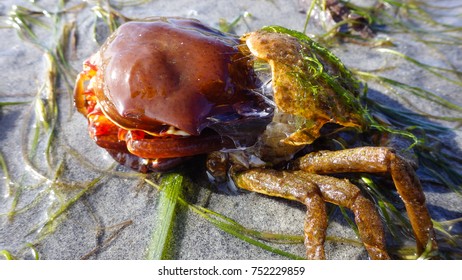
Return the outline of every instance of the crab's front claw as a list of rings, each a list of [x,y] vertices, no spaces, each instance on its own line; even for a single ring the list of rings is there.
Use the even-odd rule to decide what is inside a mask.
[[[278,26],[270,26],[257,31],[245,34],[242,38],[251,54],[258,59],[266,62],[271,66],[274,101],[281,112],[293,115],[297,118],[297,130],[283,141],[289,144],[296,145],[303,145],[312,143],[320,135],[319,131],[325,123],[335,123],[345,126],[362,128],[364,125],[363,112],[358,100],[359,90],[359,84],[352,76],[349,70],[329,51],[319,45],[304,34]]]

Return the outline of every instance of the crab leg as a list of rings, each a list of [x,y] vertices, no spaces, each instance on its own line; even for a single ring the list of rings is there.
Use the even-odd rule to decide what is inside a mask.
[[[201,154],[203,154],[221,149],[225,147],[233,147],[233,143],[226,138],[222,138],[219,134],[211,134],[207,135],[205,134],[200,136],[179,138],[164,138],[142,139],[127,139],[126,142],[128,150],[135,155],[144,158],[170,158],[190,156]]]
[[[87,111],[85,107],[84,92],[84,82],[86,79],[85,75],[83,73],[79,73],[77,77],[74,89],[74,102],[76,107],[79,112],[86,116],[88,112]]]
[[[307,205],[307,212],[304,229],[305,235],[305,245],[307,249],[307,258],[312,259],[325,259],[323,244],[325,239],[325,232],[327,228],[327,218],[324,201],[330,202],[351,209],[355,216],[355,220],[358,226],[359,232],[366,249],[372,259],[388,259],[389,257],[386,251],[385,244],[385,240],[381,223],[380,218],[373,205],[370,201],[363,197],[359,189],[348,181],[322,175],[312,174],[302,171],[278,171],[267,169],[253,169],[242,172],[236,175],[235,180],[237,185],[241,188],[256,192],[298,201]]]
[[[385,147],[362,147],[358,148],[336,151],[322,151],[309,154],[299,159],[296,164],[296,168],[313,173],[322,174],[353,172],[384,173],[390,173],[397,190],[405,205],[416,239],[418,254],[422,253],[427,245],[431,245],[432,249],[437,249],[437,245],[432,223],[431,218],[425,204],[425,197],[420,182],[417,177],[413,168],[408,162],[393,152],[393,150]]]
[[[303,203],[304,203],[307,208],[304,224],[304,242],[306,249],[306,255],[308,259],[325,259],[324,246],[328,224],[327,212],[325,203],[319,190],[314,184],[308,183],[304,183],[312,190],[306,197]]]

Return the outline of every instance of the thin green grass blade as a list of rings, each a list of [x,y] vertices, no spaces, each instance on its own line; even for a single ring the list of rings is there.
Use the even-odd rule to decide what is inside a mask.
[[[400,88],[414,95],[428,100],[434,103],[455,111],[462,112],[462,106],[453,103],[447,100],[432,92],[425,90],[421,88],[409,85],[389,78],[362,71],[353,71],[353,73],[367,80],[375,80],[381,83],[384,83],[395,87]]]
[[[156,213],[156,219],[154,223],[155,227],[151,237],[150,243],[147,250],[146,259],[155,260],[165,259],[167,256],[167,251],[169,243],[171,230],[175,216],[175,210],[177,203],[183,189],[184,179],[183,175],[176,173],[169,173],[171,174],[166,174],[162,177],[162,181],[160,186],[161,190]]]
[[[115,229],[106,239],[101,241],[101,243],[97,245],[94,249],[84,255],[80,257],[80,260],[86,260],[95,255],[103,249],[109,246],[121,233],[126,227],[130,226],[133,222],[130,220],[118,224],[110,227],[105,228],[107,229],[111,228],[115,228]]]
[[[198,207],[193,205],[189,205],[189,208],[220,229],[250,244],[254,245],[270,252],[275,253],[288,258],[297,260],[298,259],[305,259],[301,257],[284,251],[274,247],[268,245],[252,237],[251,235],[256,235],[262,237],[259,232],[247,229],[241,225],[235,222],[229,223],[229,218],[224,221],[221,219],[222,215],[201,207]],[[278,236],[272,236],[277,238],[288,237],[280,235]],[[299,239],[299,236],[294,238]],[[293,237],[290,238],[293,239]]]
[[[443,154],[432,152],[430,153],[424,150],[417,149],[416,152],[419,158],[420,165],[425,172],[437,180],[443,185],[447,187],[455,193],[462,197],[462,176],[459,169],[449,160],[445,158]]]
[[[17,105],[21,105],[31,103],[28,101],[13,101],[9,102],[0,102],[0,107],[7,106]]]
[[[451,69],[441,68],[443,67],[438,67],[426,64],[423,63],[402,53],[395,50],[384,48],[378,48],[376,50],[382,53],[388,53],[399,57],[404,59],[409,62],[429,72],[438,77],[447,81],[455,84],[459,86],[462,86],[462,82],[461,81],[457,81],[449,78],[445,75],[444,75],[439,72],[452,73],[458,75],[462,75],[462,72]]]
[[[302,33],[306,33],[308,25],[310,21],[315,7],[318,1],[319,0],[312,0],[309,8],[306,13],[306,17]]]
[[[433,133],[435,134],[446,133],[451,130],[447,127],[437,123],[429,121],[427,118],[435,119],[458,123],[462,123],[462,117],[454,117],[440,116],[424,113],[426,114],[421,114],[403,110],[395,107],[386,106],[375,101],[367,98],[364,99],[364,100],[372,114],[380,113],[385,116],[387,121],[391,123],[395,127],[406,129],[415,128],[415,130],[423,130],[427,133]]]
[[[27,242],[26,247],[29,248],[32,254],[34,260],[39,260],[40,258],[39,252],[38,251],[32,243],[28,243]]]
[[[292,254],[266,244],[256,239],[256,238],[278,243],[298,243],[304,239],[297,236],[283,235],[263,233],[248,229],[235,221],[221,214],[215,212],[209,209],[194,205],[189,203],[179,196],[177,202],[186,207],[218,228],[240,239],[258,247],[291,259],[304,259],[299,256]],[[145,179],[146,183],[159,190],[163,189],[162,188],[150,180]],[[155,247],[155,244],[151,245]]]
[[[400,131],[403,131],[411,135],[416,135],[412,147],[419,160],[420,172],[434,179],[451,190],[460,195],[462,194],[462,175],[457,164],[462,164],[462,160],[452,154],[449,154],[443,150],[449,148],[446,143],[442,142],[440,138],[442,134],[450,133],[452,129],[427,119],[437,119],[452,122],[457,126],[462,125],[462,117],[456,117],[436,116],[428,114],[419,114],[385,106],[367,98],[364,99],[372,115],[379,114],[385,116],[387,121],[394,127],[400,128],[395,133],[407,136]]]
[[[270,252],[275,253],[288,258],[296,260],[305,258],[287,252],[258,241],[260,240],[268,241],[272,243],[285,244],[302,244],[304,240],[304,235],[291,235],[263,232],[249,229],[229,218],[206,208],[188,204],[188,206],[191,210],[222,230],[248,243],[261,248]],[[349,239],[332,236],[327,236],[325,241],[344,243],[346,243],[358,246],[363,246],[363,244],[356,240]],[[355,227],[354,222],[352,227]]]
[[[338,206],[341,212],[343,217],[345,220],[349,225],[355,233],[358,238],[360,238],[360,236],[358,228],[356,224],[350,217],[344,207],[340,206]]]
[[[96,2],[96,5],[92,7],[92,11],[93,11],[97,19],[101,19],[108,27],[110,33],[112,33],[123,23],[132,19],[126,17],[115,9],[113,5],[112,1],[104,0],[106,1],[100,1]],[[96,42],[98,42],[97,38],[96,21],[93,27],[93,37]]]
[[[94,179],[83,189],[79,192],[73,197],[64,202],[57,210],[53,212],[45,222],[40,226],[40,225],[31,231],[31,233],[38,230],[43,234],[42,237],[54,231],[55,221],[62,215],[74,204],[83,196],[85,195],[95,188],[98,184],[103,178],[105,176],[101,176]]]
[[[371,195],[375,201],[379,206],[379,210],[381,214],[385,219],[386,223],[385,225],[389,228],[390,232],[395,238],[398,237],[398,233],[399,233],[410,238],[413,238],[412,229],[408,219],[396,208],[392,202],[382,194],[379,188],[371,178],[367,175],[363,174],[360,179],[365,186],[364,190]]]
[[[0,250],[0,258],[2,255],[4,259],[7,260],[17,260],[22,258],[17,256],[19,255],[23,256],[24,259],[29,259],[31,258],[26,258],[25,253],[26,255],[26,250],[29,249],[33,260],[39,260],[40,258],[38,251],[32,243],[26,243],[24,247],[19,252],[14,255],[9,251],[7,250]]]
[[[10,209],[7,214],[8,220],[13,220],[13,219],[18,212],[17,208],[19,201],[20,195],[21,197],[22,189],[20,188],[15,188],[13,192],[13,199],[11,204]]]
[[[446,241],[447,243],[448,239],[452,246],[456,246],[457,245],[457,241],[447,228],[449,227],[447,225],[446,227],[446,222],[452,222],[453,220],[450,221],[442,221],[444,222],[433,221],[433,225],[436,231],[441,234],[447,239]],[[461,217],[460,219],[462,219]]]
[[[7,260],[15,260],[16,258],[7,250],[1,250],[0,253],[0,255],[4,257]]]
[[[12,182],[9,174],[7,165],[1,152],[0,154],[0,166],[3,173],[3,177],[5,180],[5,186],[7,191],[7,195],[10,195],[11,193],[11,188]]]
[[[230,23],[224,19],[223,18],[219,20],[219,30],[226,33],[233,33],[234,31],[234,29],[242,20],[249,30],[250,28],[245,20],[247,18],[252,17],[252,15],[250,13],[246,12],[244,12],[237,17],[231,22]]]
[[[203,217],[209,219],[209,218],[230,226],[234,228],[243,234],[257,238],[261,240],[269,241],[274,243],[287,244],[299,243],[303,243],[304,239],[303,235],[291,235],[271,233],[248,229],[234,220],[227,217],[221,214],[206,208],[199,206],[191,206],[193,211],[201,215],[204,214]]]

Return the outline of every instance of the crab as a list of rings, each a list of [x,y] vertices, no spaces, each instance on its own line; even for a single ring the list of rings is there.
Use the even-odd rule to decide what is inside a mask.
[[[359,188],[346,179],[341,179],[331,175],[355,172],[390,174],[398,192],[404,202],[414,232],[418,254],[427,248],[437,249],[436,238],[420,182],[411,163],[389,147],[367,146],[336,150],[309,151],[309,149],[330,125],[368,131],[369,119],[358,98],[360,86],[338,58],[304,34],[277,26],[266,27],[239,37],[221,32],[194,19],[160,17],[144,21],[128,22],[120,26],[106,41],[98,51],[83,63],[83,71],[78,75],[74,92],[76,109],[87,118],[89,136],[118,162],[141,172],[160,172],[168,170],[198,155],[208,155],[207,168],[211,179],[217,181],[229,180],[239,188],[272,196],[299,201],[307,207],[304,229],[307,259],[325,259],[324,245],[327,225],[326,202],[343,206],[353,211],[362,241],[371,259],[389,259],[380,217],[373,203],[364,196]],[[271,70],[269,83],[265,79],[260,68]]]

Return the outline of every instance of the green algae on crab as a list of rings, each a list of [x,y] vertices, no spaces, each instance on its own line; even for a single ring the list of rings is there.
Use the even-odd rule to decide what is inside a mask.
[[[270,64],[272,71],[272,81],[274,100],[279,110],[295,116],[297,131],[284,140],[287,144],[298,145],[310,144],[320,136],[320,130],[325,123],[336,123],[343,126],[363,128],[367,125],[365,109],[361,105],[359,99],[360,86],[358,82],[340,60],[328,50],[312,40],[305,34],[278,26],[268,26],[257,31],[245,34],[242,38],[252,55]]]

